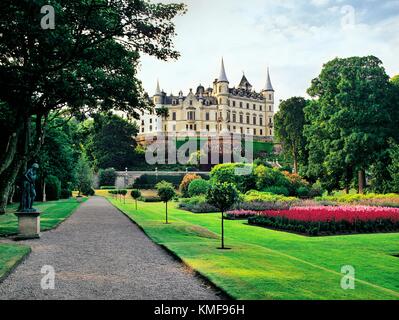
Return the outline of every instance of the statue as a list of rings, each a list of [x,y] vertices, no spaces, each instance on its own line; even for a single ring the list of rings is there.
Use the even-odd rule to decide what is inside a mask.
[[[27,170],[23,177],[22,190],[22,194],[19,212],[37,212],[37,210],[33,208],[32,207],[34,201],[36,196],[35,185],[35,181],[37,177],[37,170],[39,169],[39,165],[36,163],[34,163],[31,168]]]

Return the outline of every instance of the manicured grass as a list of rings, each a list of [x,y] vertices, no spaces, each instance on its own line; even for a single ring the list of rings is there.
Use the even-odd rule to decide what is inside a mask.
[[[51,201],[44,203],[35,203],[34,207],[41,211],[42,213],[40,217],[41,221],[41,231],[51,230],[57,226],[71,215],[79,205],[75,198],[71,198],[67,200]],[[7,236],[14,235],[18,233],[18,219],[13,212],[15,212],[17,208],[16,204],[8,206],[6,215],[0,215],[0,236]]]
[[[10,272],[15,265],[23,259],[26,255],[30,253],[30,247],[22,245],[6,244],[0,244],[0,281]]]
[[[393,299],[399,300],[399,258],[393,256],[399,254],[399,234],[381,234],[321,237],[312,238],[248,225],[246,221],[225,221],[226,244],[233,250],[223,251],[215,249],[220,246],[220,214],[195,214],[177,209],[175,204],[169,206],[170,225],[164,225],[164,203],[139,203],[137,212],[134,208],[133,201],[129,198],[128,202],[124,204],[114,199],[109,199],[113,204],[122,210],[145,230],[154,241],[165,246],[176,254],[187,264],[205,276],[233,297],[239,299]],[[342,277],[341,268],[348,264],[355,268],[356,290],[343,290],[340,285]]]

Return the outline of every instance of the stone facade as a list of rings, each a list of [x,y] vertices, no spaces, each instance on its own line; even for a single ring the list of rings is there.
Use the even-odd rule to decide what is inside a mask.
[[[213,82],[213,88],[205,88],[200,84],[194,92],[191,88],[186,96],[181,90],[178,95],[168,95],[160,90],[159,81],[155,94],[152,98],[156,110],[152,112],[143,112],[139,122],[140,128],[138,140],[143,140],[148,136],[161,133],[175,133],[179,135],[195,134],[200,135],[207,135],[207,133],[234,133],[250,135],[261,140],[272,141],[274,136],[274,91],[268,69],[267,74],[266,86],[260,92],[256,92],[244,74],[238,87],[230,88],[226,74],[223,60],[222,60],[219,78]],[[168,109],[168,117],[157,116],[156,109]]]

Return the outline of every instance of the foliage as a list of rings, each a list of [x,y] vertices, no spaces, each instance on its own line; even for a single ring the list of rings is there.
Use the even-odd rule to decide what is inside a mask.
[[[308,102],[303,97],[293,97],[280,103],[279,110],[274,117],[275,127],[275,134],[278,140],[282,143],[284,152],[288,154],[292,157],[294,165],[294,173],[298,173],[298,162],[306,162],[307,157],[306,144],[306,140],[303,134],[303,129],[305,125],[305,117],[304,110]]]
[[[255,188],[256,182],[254,172],[254,167],[252,164],[236,163],[228,163],[226,164],[220,164],[215,166],[211,171],[210,175],[212,183],[229,183],[233,184],[242,192],[247,192],[247,191]]]
[[[166,181],[170,183],[172,183],[175,188],[178,188],[182,180],[182,176],[180,175],[168,175],[160,173],[156,175],[155,174],[151,175],[147,174],[142,175],[138,178],[134,182],[132,187],[138,189],[153,189],[158,182],[162,181]]]
[[[278,195],[264,192],[254,191],[256,190],[252,190],[248,192],[245,195],[243,200],[247,202],[275,202],[279,201],[292,204],[293,203],[294,203],[299,200],[298,199],[294,197],[287,197],[282,195]]]
[[[190,196],[190,197],[202,195],[206,195],[207,192],[210,186],[209,182],[205,180],[201,179],[197,179],[192,181],[191,181],[188,188],[188,192]]]
[[[327,235],[339,233],[366,233],[399,231],[399,209],[387,208],[365,207],[308,207],[292,208],[288,210],[258,212],[256,216],[253,216],[248,219],[249,224],[258,225],[284,230],[303,233],[312,236],[323,235]]]
[[[206,198],[203,194],[199,196],[194,196],[190,198],[181,198],[179,204],[179,208],[195,213],[212,213],[217,212],[217,208],[209,204],[208,203]]]
[[[68,198],[72,197],[72,191],[69,189],[61,189],[60,198],[61,199],[70,199]]]
[[[108,168],[106,169],[100,169],[99,173],[98,174],[99,183],[100,187],[105,186],[110,186],[115,185],[115,181],[117,176],[116,171],[114,168]]]
[[[185,12],[185,6],[181,4],[167,4],[153,3],[144,0],[126,1],[114,1],[52,0],[51,5],[55,8],[56,29],[42,31],[40,21],[44,17],[40,12],[45,1],[25,1],[3,0],[0,5],[0,13],[2,18],[0,50],[0,78],[1,86],[0,97],[1,123],[2,133],[0,137],[0,210],[4,211],[7,199],[18,173],[28,162],[36,157],[44,140],[45,130],[54,114],[69,117],[74,114],[79,120],[97,113],[113,110],[125,112],[131,118],[138,118],[140,111],[150,108],[151,104],[137,76],[140,53],[145,53],[163,60],[174,59],[180,55],[174,50],[172,39],[175,34],[175,28],[172,21],[176,16]]]
[[[143,161],[144,157],[136,154],[136,148],[137,144],[135,138],[138,132],[138,128],[136,124],[128,121],[114,114],[108,114],[104,115],[100,114],[94,117],[94,122],[93,129],[90,133],[90,143],[87,147],[94,160],[94,167],[103,169],[112,167],[121,171],[134,166],[135,163]]]
[[[156,186],[157,192],[160,199],[164,202],[168,202],[172,200],[176,195],[175,189],[171,183],[164,181],[160,181]]]
[[[189,196],[188,189],[191,182],[198,179],[202,179],[201,176],[198,175],[194,173],[189,173],[185,175],[182,180],[179,187],[179,191],[181,192],[183,197],[187,197]]]
[[[391,159],[391,162],[389,166],[388,165],[388,170],[391,177],[390,186],[390,190],[394,192],[399,193],[399,144],[393,144],[389,150],[389,154]]]
[[[225,182],[223,183],[218,183],[212,184],[207,193],[206,198],[208,203],[216,208],[223,213],[229,209],[238,201],[239,197],[239,193],[234,184]]]
[[[47,176],[45,180],[46,186],[46,199],[51,201],[52,200],[58,200],[60,199],[61,191],[61,183],[57,176],[50,175],[48,176]]]
[[[290,183],[286,175],[285,175],[279,170],[274,168],[270,168],[263,165],[260,165],[255,168],[254,173],[256,180],[256,186],[258,190],[263,190],[270,187],[283,187],[288,188],[290,187]]]
[[[353,57],[345,59],[335,59],[325,64],[319,76],[313,80],[308,92],[313,99],[305,109],[306,124],[304,131],[309,152],[307,175],[315,180],[319,179],[323,186],[330,192],[335,189],[350,188],[351,183],[357,181],[361,190],[363,183],[364,174],[377,159],[377,155],[386,149],[389,137],[397,137],[398,108],[394,96],[394,89],[379,59],[372,56],[366,57]],[[357,179],[358,173],[361,173],[361,179]]]
[[[131,191],[131,197],[136,200],[140,198],[142,196],[140,191],[136,189],[135,189]]]
[[[103,190],[112,190],[116,189],[116,186],[101,186],[100,189]]]
[[[263,188],[263,192],[268,193],[279,195],[282,195],[287,197],[291,194],[290,193],[288,189],[288,188],[280,186],[270,186],[272,187],[268,187],[264,189]]]
[[[370,193],[368,194],[354,194],[342,195],[330,196],[316,197],[315,200],[319,202],[326,202],[342,204],[349,204],[371,206],[394,207],[399,207],[399,194],[378,194]]]
[[[76,170],[76,174],[77,188],[79,192],[79,196],[80,194],[89,195],[94,195],[92,188],[93,177],[92,174],[91,169],[86,158],[82,155],[79,160]]]

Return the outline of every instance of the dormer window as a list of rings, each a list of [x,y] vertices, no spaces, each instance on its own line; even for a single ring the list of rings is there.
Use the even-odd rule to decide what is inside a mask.
[[[193,104],[193,101],[191,99],[189,102],[190,106],[194,105]]]

